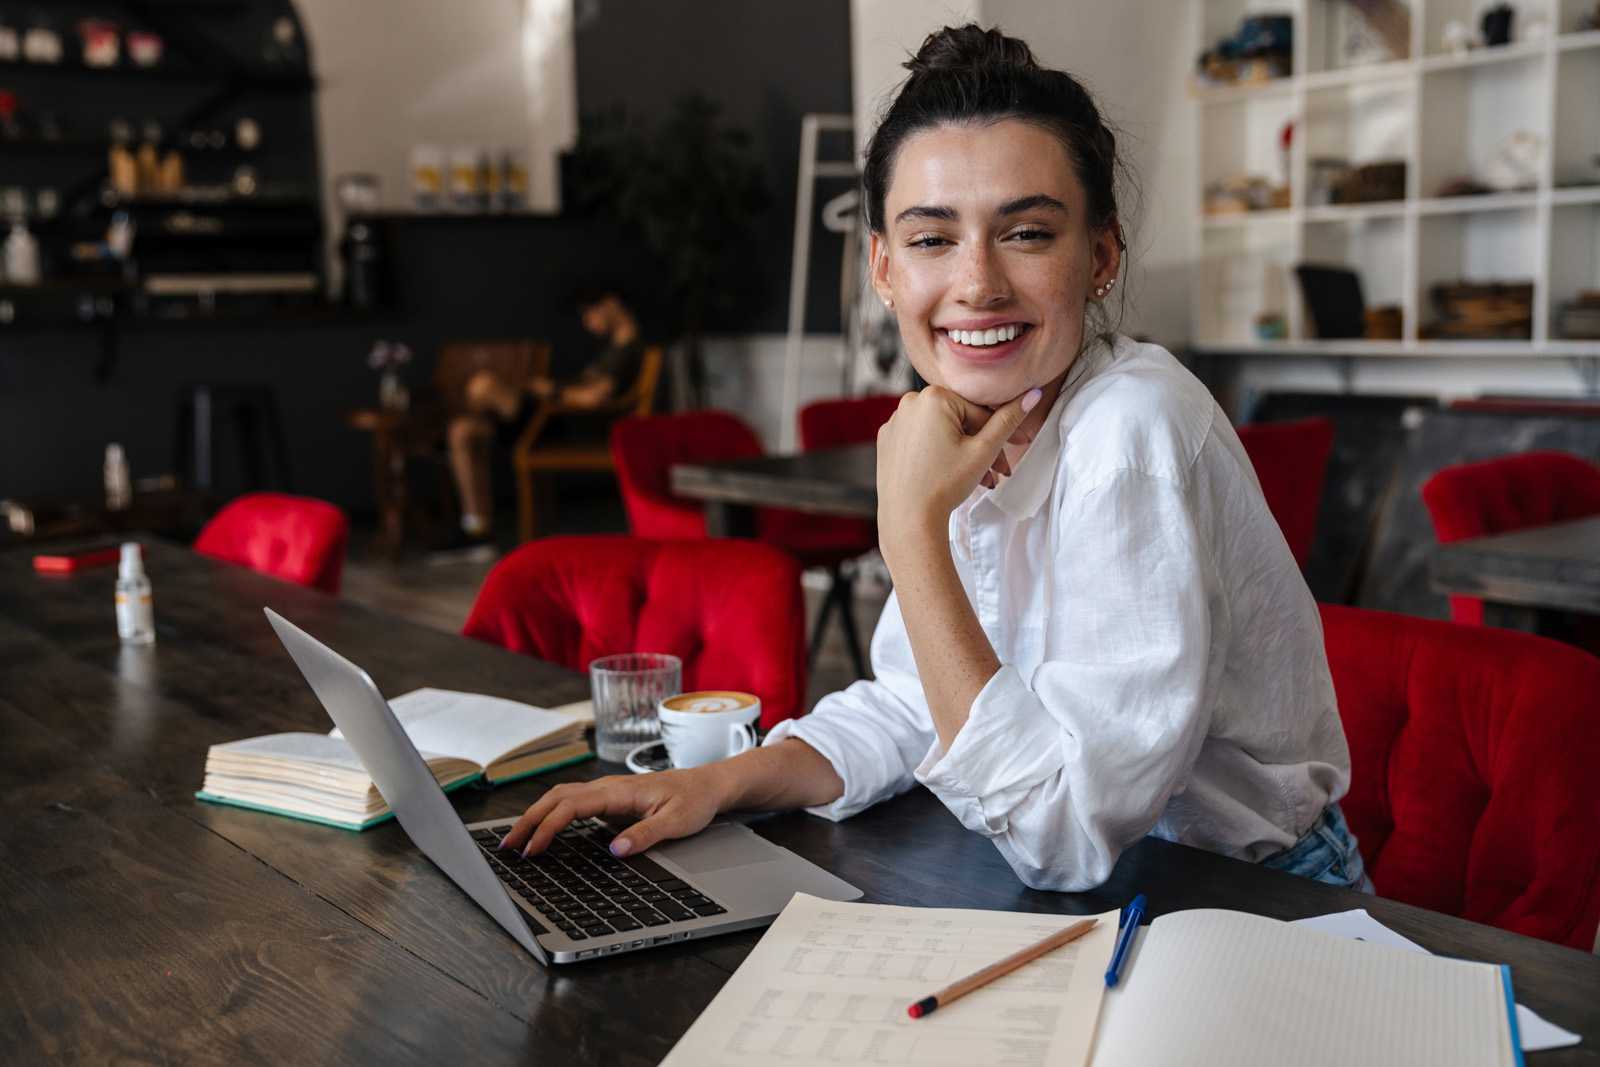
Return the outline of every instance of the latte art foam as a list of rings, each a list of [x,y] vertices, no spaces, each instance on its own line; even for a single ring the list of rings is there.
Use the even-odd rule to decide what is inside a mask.
[[[759,700],[752,694],[734,691],[696,691],[669,697],[661,703],[661,710],[684,713],[712,714],[759,706]]]

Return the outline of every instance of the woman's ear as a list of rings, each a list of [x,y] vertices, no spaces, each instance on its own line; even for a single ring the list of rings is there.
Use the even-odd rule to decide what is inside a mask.
[[[1092,287],[1099,289],[1119,277],[1122,254],[1125,245],[1120,220],[1114,215],[1106,225],[1096,231],[1091,249],[1093,262]]]
[[[893,311],[893,294],[888,275],[888,258],[885,242],[879,233],[873,231],[870,235],[869,251],[870,277],[872,286],[885,307]]]

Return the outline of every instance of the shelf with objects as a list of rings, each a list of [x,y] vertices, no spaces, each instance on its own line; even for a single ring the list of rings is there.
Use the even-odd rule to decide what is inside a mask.
[[[61,0],[47,7],[0,5],[0,208],[7,232],[0,268],[0,329],[118,328],[145,322],[324,316],[328,308],[314,93],[309,50],[298,16],[289,0],[256,0],[204,5],[106,0]]]
[[[1578,0],[1501,3],[1469,0],[1296,0],[1270,6],[1233,0],[1197,0],[1202,10],[1194,79],[1200,164],[1193,233],[1201,262],[1193,288],[1194,347],[1199,353],[1304,356],[1559,358],[1600,356],[1590,337],[1570,334],[1590,322],[1588,301],[1600,301],[1596,223],[1600,216],[1600,15],[1600,3]],[[1229,78],[1251,70],[1239,58],[1271,36],[1271,80]],[[1217,211],[1227,193],[1252,189],[1259,212],[1235,221]],[[1277,16],[1271,35],[1261,29],[1269,13]]]

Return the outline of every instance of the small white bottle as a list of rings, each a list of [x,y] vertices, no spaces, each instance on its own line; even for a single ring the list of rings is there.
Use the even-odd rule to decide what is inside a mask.
[[[103,474],[106,508],[110,511],[123,511],[131,506],[131,482],[129,469],[124,451],[119,443],[111,443],[106,446]]]
[[[143,568],[140,544],[128,541],[121,546],[121,557],[115,596],[116,614],[119,637],[124,644],[144,645],[154,643],[152,588]]]
[[[40,259],[38,243],[29,232],[24,222],[19,219],[13,222],[10,234],[4,244],[5,274],[9,284],[16,286],[34,286],[40,283]]]

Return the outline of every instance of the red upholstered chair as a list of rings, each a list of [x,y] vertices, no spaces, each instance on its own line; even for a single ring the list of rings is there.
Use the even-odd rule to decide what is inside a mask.
[[[1443,468],[1425,483],[1421,491],[1440,544],[1513,531],[1522,528],[1577,519],[1600,513],[1600,466],[1578,456],[1558,451],[1537,451]],[[1451,596],[1451,618],[1460,623],[1483,624],[1483,604],[1479,598]]]
[[[599,656],[628,652],[663,652],[682,658],[684,689],[722,688],[750,692],[762,698],[762,728],[802,714],[805,690],[804,608],[797,561],[784,552],[754,541],[653,541],[618,535],[553,537],[526,543],[502,559],[488,575],[462,632],[466,635],[582,671]]]
[[[670,489],[670,468],[675,464],[739,459],[763,455],[764,450],[753,429],[732,413],[710,410],[676,414],[626,418],[612,428],[611,447],[630,529],[635,536],[658,539],[706,537],[704,510],[701,502],[674,496]],[[840,564],[871,549],[875,541],[863,544],[859,521],[773,508],[758,510],[757,538],[793,554],[804,567],[825,567],[832,572],[836,587],[841,579]],[[841,613],[857,674],[867,673],[850,612]],[[814,653],[828,615],[826,605],[811,639]],[[848,580],[841,595],[849,597]],[[830,590],[830,603],[839,595]]]
[[[1238,427],[1237,433],[1254,468],[1270,511],[1280,526],[1298,564],[1303,568],[1307,562],[1315,536],[1318,512],[1334,435],[1332,420],[1318,417],[1282,422],[1252,424]]]
[[[193,546],[197,553],[244,566],[277,578],[337,595],[348,537],[348,522],[343,512],[334,505],[312,498],[274,493],[253,493],[234,499],[204,526]]]
[[[1589,951],[1595,943],[1600,914],[1600,797],[1593,780],[1600,763],[1600,732],[1594,725],[1600,691],[1600,659],[1545,637],[1326,604],[1321,609],[1329,662],[1352,761],[1352,789],[1341,803],[1379,895]]]

